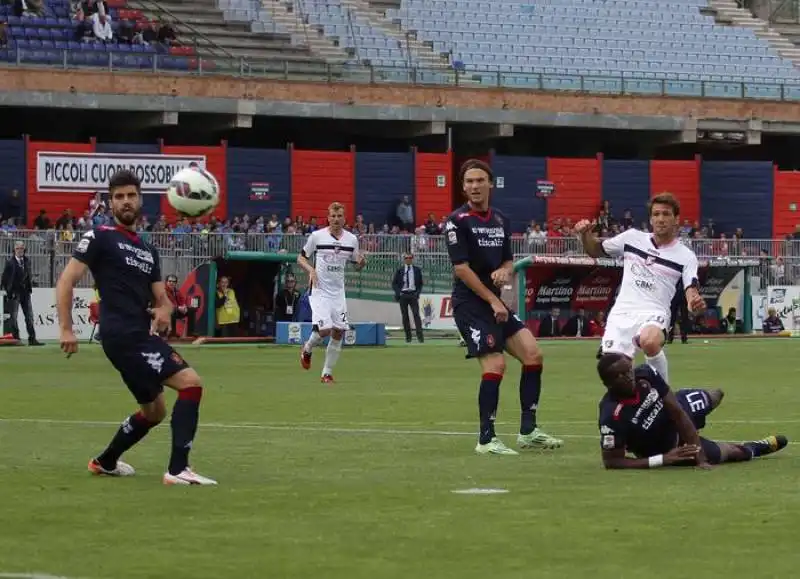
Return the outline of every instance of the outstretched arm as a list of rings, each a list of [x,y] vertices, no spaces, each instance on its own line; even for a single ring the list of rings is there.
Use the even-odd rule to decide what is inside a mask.
[[[630,458],[626,456],[624,449],[602,450],[602,456],[603,463],[606,469],[641,469],[658,468],[662,466],[671,466],[695,461],[698,453],[698,447],[688,445],[675,448],[663,455],[657,455],[645,458]]]

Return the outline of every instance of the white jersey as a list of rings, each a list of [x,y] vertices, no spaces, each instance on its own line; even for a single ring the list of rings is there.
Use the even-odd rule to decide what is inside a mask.
[[[603,251],[611,257],[624,259],[624,271],[620,289],[611,313],[639,314],[643,313],[663,315],[665,320],[669,321],[671,305],[679,284],[684,290],[698,283],[698,261],[693,251],[677,239],[667,246],[657,247],[650,233],[630,229],[618,235],[602,242]]]
[[[317,285],[312,288],[311,295],[315,297],[323,297],[343,300],[345,296],[345,271],[347,262],[357,262],[359,255],[358,237],[343,229],[339,238],[334,237],[327,227],[312,232],[308,237],[302,251],[305,257],[310,260],[313,256],[317,278]]]

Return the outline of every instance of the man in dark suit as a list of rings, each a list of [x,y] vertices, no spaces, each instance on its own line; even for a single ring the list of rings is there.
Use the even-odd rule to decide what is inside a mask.
[[[538,337],[545,338],[560,337],[562,333],[559,321],[560,312],[559,308],[552,308],[550,316],[542,320],[539,326]]]
[[[589,320],[586,315],[584,308],[579,308],[578,312],[568,320],[562,330],[562,335],[570,337],[587,337],[591,335]]]
[[[413,254],[409,251],[404,254],[404,264],[396,271],[392,284],[396,299],[400,305],[402,320],[407,342],[412,342],[412,337],[408,309],[412,311],[418,339],[420,343],[424,342],[422,327],[419,310],[419,298],[423,285],[423,281],[421,269],[413,264]]]
[[[673,300],[671,306],[671,327],[669,329],[667,343],[672,344],[674,340],[676,322],[679,322],[681,343],[688,343],[688,334],[691,327],[691,321],[686,300],[682,292],[677,292]]]
[[[10,331],[15,339],[20,339],[17,317],[21,305],[25,320],[28,336],[29,345],[34,346],[42,345],[36,338],[31,296],[33,287],[29,257],[25,256],[25,244],[19,240],[14,247],[14,255],[7,262],[3,271],[0,286],[7,294]]]

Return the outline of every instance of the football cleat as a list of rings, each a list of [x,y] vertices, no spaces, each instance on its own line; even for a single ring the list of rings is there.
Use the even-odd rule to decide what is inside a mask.
[[[497,438],[493,438],[489,443],[485,444],[478,443],[475,448],[475,452],[479,454],[513,455],[519,455],[516,451],[508,447],[501,441]]]
[[[543,449],[551,449],[560,448],[563,444],[563,440],[554,437],[544,432],[538,428],[537,428],[528,434],[519,434],[517,438],[517,444],[522,449],[538,448]]]
[[[130,465],[122,461],[117,461],[115,468],[112,470],[105,469],[96,459],[91,459],[88,464],[88,469],[93,475],[104,476],[121,477],[132,476],[135,474],[135,469]]]
[[[780,451],[788,445],[788,440],[786,436],[782,435],[773,435],[761,440],[745,443],[744,446],[750,449],[754,456],[765,456]]]
[[[321,382],[324,383],[335,383],[335,381],[332,375],[329,374],[325,374],[321,376]]]
[[[173,475],[168,472],[164,474],[163,481],[164,485],[193,485],[214,486],[218,484],[215,480],[205,477],[194,472],[191,468],[188,467],[180,473],[176,475]]]
[[[311,365],[312,354],[305,351],[301,349],[300,361],[302,368],[306,370],[310,369]]]

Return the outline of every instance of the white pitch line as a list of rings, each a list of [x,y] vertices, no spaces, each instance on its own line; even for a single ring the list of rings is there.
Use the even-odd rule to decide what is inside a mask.
[[[393,436],[402,435],[437,436],[447,437],[460,436],[476,436],[476,431],[463,431],[420,429],[376,428],[364,428],[357,425],[335,427],[309,424],[264,424],[242,423],[238,424],[222,423],[200,423],[200,429],[237,430],[303,432],[317,432],[337,434],[358,434],[389,435]],[[0,423],[37,424],[45,424],[81,427],[101,427],[118,426],[120,422],[108,421],[83,421],[39,418],[0,418]],[[572,434],[557,433],[560,438],[587,439],[596,439],[598,435]],[[767,421],[728,421],[727,424],[759,424]],[[516,432],[499,433],[504,436],[514,436]],[[784,422],[799,422],[796,420]]]
[[[0,578],[5,579],[76,579],[62,576],[56,576],[44,574],[32,573],[0,573]]]
[[[198,428],[205,429],[234,430],[317,432],[339,434],[405,435],[454,436],[476,436],[476,432],[437,430],[418,430],[338,427],[323,427],[284,425],[247,424],[201,423]],[[104,421],[79,421],[52,419],[40,419],[12,418],[10,419],[0,419],[0,423],[46,424],[67,426],[88,427],[95,427],[118,426],[120,422]],[[567,438],[586,438],[593,439],[597,436],[577,435],[558,435]]]

